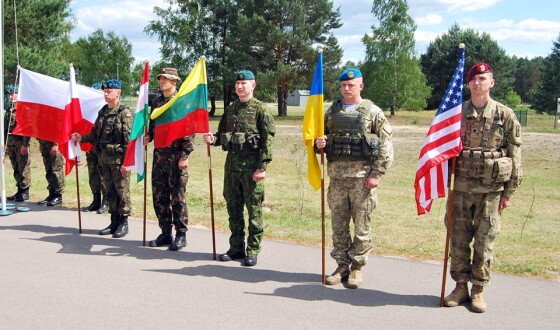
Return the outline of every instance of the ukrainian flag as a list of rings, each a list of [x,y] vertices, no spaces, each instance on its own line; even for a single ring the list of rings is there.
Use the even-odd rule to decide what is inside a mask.
[[[323,74],[323,65],[322,52],[320,51],[318,55],[318,60],[314,75],[303,121],[303,138],[307,148],[308,156],[308,181],[316,191],[321,187],[321,169],[314,150],[314,141],[316,138],[324,135],[324,110],[323,105],[324,101]]]

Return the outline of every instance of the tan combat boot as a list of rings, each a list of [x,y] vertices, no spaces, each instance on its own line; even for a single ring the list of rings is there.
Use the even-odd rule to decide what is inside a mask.
[[[447,307],[455,307],[462,303],[469,301],[469,295],[467,283],[456,283],[456,288],[452,291],[450,295],[446,296],[444,299],[444,305]]]
[[[347,287],[353,289],[355,289],[361,287],[362,281],[362,274],[361,270],[362,266],[358,264],[354,263],[351,266],[351,271],[348,280]]]
[[[477,313],[481,313],[485,312],[487,308],[487,304],[484,299],[483,294],[483,288],[485,287],[478,285],[474,285],[472,286],[471,295],[472,299],[471,300],[471,307],[472,311]]]
[[[342,280],[346,280],[348,277],[350,273],[349,265],[345,264],[339,264],[336,270],[331,275],[326,278],[325,283],[328,285],[335,285],[340,284]]]

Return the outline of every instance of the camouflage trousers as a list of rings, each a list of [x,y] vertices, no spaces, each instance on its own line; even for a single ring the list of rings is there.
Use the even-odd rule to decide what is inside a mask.
[[[264,232],[262,214],[262,205],[264,198],[264,181],[256,182],[252,178],[254,170],[233,171],[226,168],[226,173],[224,176],[224,186],[223,195],[226,201],[231,235],[229,241],[231,251],[238,252],[245,251],[245,230],[244,207],[246,207],[248,212],[248,234],[246,252],[247,254],[256,256],[261,250],[261,243]]]
[[[130,175],[124,176],[120,173],[120,164],[100,164],[99,168],[101,176],[102,190],[107,193],[107,201],[109,208],[109,213],[114,214],[119,214],[125,216],[130,215],[131,208],[130,193]]]
[[[180,155],[174,148],[155,148],[152,170],[152,188],[154,209],[161,229],[170,228],[174,225],[177,232],[186,232],[188,223],[188,209],[185,198],[186,187],[188,182],[189,176],[187,170],[180,170],[178,166]]]
[[[92,151],[86,153],[87,167],[88,168],[89,184],[91,190],[93,194],[98,194],[102,192],[101,179],[101,175],[99,169],[99,163],[97,155],[94,150],[90,150]]]
[[[363,266],[367,263],[369,253],[372,248],[371,227],[371,214],[376,207],[377,203],[377,194],[375,189],[370,190],[365,187],[365,178],[353,178],[331,178],[327,194],[328,203],[331,213],[333,248],[330,256],[339,264],[346,264],[357,263]],[[350,231],[350,221],[352,218],[354,225],[354,235],[353,240]]]
[[[16,143],[15,141],[11,141],[11,143],[7,145],[7,152],[14,172],[13,175],[17,185],[18,191],[29,189],[31,182],[30,162],[29,153],[22,155],[21,152],[22,143]]]
[[[500,231],[500,216],[498,210],[501,196],[501,192],[497,192],[482,194],[472,194],[454,191],[453,204],[452,225],[450,243],[450,273],[453,280],[459,283],[471,282],[478,285],[484,286],[488,284],[491,278],[490,274],[493,257],[494,242]],[[447,225],[447,215],[445,219]]]
[[[54,145],[54,143],[49,141],[39,140],[40,144],[40,151],[42,156],[45,169],[46,173],[45,176],[47,180],[48,184],[48,189],[49,193],[62,194],[64,190],[65,186],[65,169],[64,171],[65,160],[63,156],[60,151],[56,154],[51,153],[51,149]]]

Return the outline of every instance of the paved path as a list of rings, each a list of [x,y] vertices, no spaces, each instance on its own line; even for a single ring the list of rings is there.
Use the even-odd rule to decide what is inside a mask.
[[[442,268],[441,264],[373,256],[364,271],[364,287],[357,290],[346,289],[342,286],[326,287],[321,286],[321,248],[265,240],[258,264],[255,268],[242,267],[238,261],[225,263],[212,260],[211,231],[204,229],[192,229],[187,233],[188,247],[180,252],[171,252],[163,248],[142,247],[142,221],[130,220],[130,234],[121,240],[97,235],[97,230],[108,225],[108,217],[82,212],[83,234],[77,232],[77,213],[66,209],[31,206],[31,212],[0,217],[0,298],[0,329],[170,329],[176,327],[190,329],[361,329],[558,329],[560,322],[560,283],[496,274],[486,294],[490,310],[483,314],[471,313],[467,305],[451,309],[438,307]],[[228,234],[216,233],[217,253],[227,250]],[[147,239],[157,237],[159,229],[153,222],[147,224]],[[334,262],[327,258],[327,273],[335,268]],[[447,293],[454,285],[448,281]]]

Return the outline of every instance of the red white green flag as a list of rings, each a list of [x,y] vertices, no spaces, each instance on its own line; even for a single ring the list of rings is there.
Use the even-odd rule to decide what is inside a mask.
[[[149,62],[147,61],[143,72],[141,84],[138,95],[130,137],[123,165],[128,169],[136,171],[137,175],[137,182],[142,181],[145,177],[144,165],[145,161],[145,155],[143,142],[145,130],[148,124],[149,109],[148,100],[149,68]]]

